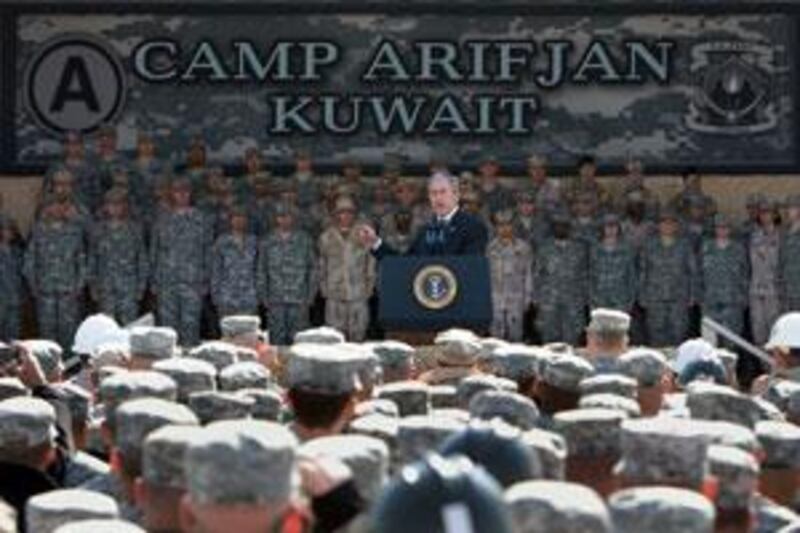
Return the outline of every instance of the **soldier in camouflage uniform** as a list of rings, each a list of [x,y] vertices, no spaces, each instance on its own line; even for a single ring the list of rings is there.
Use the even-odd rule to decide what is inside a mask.
[[[592,246],[590,256],[590,305],[592,309],[602,308],[613,309],[630,313],[634,305],[636,293],[636,253],[632,246],[622,238],[620,221],[617,215],[609,214],[603,217],[602,234],[601,240]]]
[[[54,193],[54,179],[60,171],[67,170],[74,179],[74,199],[76,203],[93,212],[102,198],[101,186],[95,167],[87,161],[83,141],[79,134],[71,132],[65,136],[63,152],[64,160],[51,165],[46,171],[43,182],[43,197],[46,198]]]
[[[295,155],[295,171],[291,178],[297,197],[296,205],[302,213],[310,213],[318,207],[322,199],[320,177],[316,175],[314,171],[312,158],[310,152],[306,150],[298,150]]]
[[[383,223],[385,219],[393,213],[396,209],[392,202],[391,190],[392,188],[392,182],[387,177],[382,177],[377,179],[372,189],[372,193],[367,206],[367,215],[374,227],[383,230]],[[413,213],[409,210],[403,210],[410,213],[413,223]]]
[[[650,345],[659,347],[676,346],[683,341],[688,333],[688,313],[694,294],[696,263],[689,243],[680,237],[678,215],[674,211],[666,209],[659,216],[658,236],[645,243],[640,255],[638,290],[639,302],[646,312],[646,327]]]
[[[24,260],[24,274],[36,303],[40,337],[56,341],[63,347],[71,346],[73,335],[81,317],[82,298],[87,279],[87,259],[84,227],[73,205],[68,202],[60,202],[52,199],[47,202],[34,226]]]
[[[490,217],[498,211],[511,207],[513,204],[513,199],[511,191],[499,182],[500,166],[497,160],[494,156],[490,156],[481,163],[479,170],[480,193],[485,207]]]
[[[685,201],[687,210],[685,217],[684,228],[685,236],[689,241],[695,254],[700,254],[704,240],[713,232],[708,222],[713,215],[707,213],[707,203],[701,196],[688,196]]]
[[[265,237],[270,232],[272,220],[271,219],[272,212],[271,207],[273,203],[272,192],[272,181],[269,173],[262,171],[255,175],[251,178],[252,188],[252,195],[245,199],[248,206],[249,216],[249,232],[261,238]]]
[[[488,244],[487,255],[490,265],[492,289],[493,317],[491,328],[491,336],[521,343],[523,335],[523,317],[531,302],[533,294],[533,255],[531,247],[527,242],[514,234],[514,215],[512,210],[503,210],[495,214],[495,228],[497,236]]]
[[[260,242],[258,259],[257,282],[259,300],[266,310],[270,342],[275,345],[288,345],[292,344],[295,333],[308,327],[309,308],[316,293],[315,258],[313,242],[308,233],[295,227],[297,212],[295,207],[288,204],[278,204],[275,209],[275,229]]]
[[[537,309],[536,325],[543,343],[562,342],[577,344],[586,324],[586,310],[589,292],[589,273],[587,251],[583,245],[570,236],[570,219],[568,213],[555,213],[552,218],[553,239],[547,243],[537,252],[533,282],[533,302]]]
[[[541,213],[552,213],[562,205],[562,193],[559,183],[548,177],[547,166],[547,162],[545,158],[541,156],[533,155],[527,160],[527,173],[530,181],[523,187],[532,193],[536,205]]]
[[[159,219],[153,232],[151,246],[152,284],[151,288],[157,299],[157,310],[160,324],[171,327],[179,333],[181,342],[184,346],[192,346],[200,340],[200,323],[203,300],[208,288],[208,277],[210,272],[209,257],[211,238],[206,219],[199,209],[192,207],[191,181],[186,178],[176,178],[171,185],[172,208]]]
[[[517,193],[517,203],[515,216],[516,222],[516,233],[531,246],[533,250],[539,249],[550,236],[549,222],[541,210],[537,201],[536,193],[532,190],[524,190]]]
[[[109,190],[113,185],[113,174],[115,169],[126,168],[130,165],[125,157],[118,149],[118,145],[117,132],[114,126],[108,125],[99,129],[95,141],[95,152],[89,163],[94,167],[96,173],[99,186],[96,197],[93,202],[88,205],[92,212],[98,208],[103,199],[105,192]]]
[[[779,268],[780,242],[780,233],[776,224],[776,212],[773,204],[765,199],[759,207],[759,223],[752,233],[749,249],[751,272],[749,301],[752,332],[752,338],[757,345],[763,345],[767,340],[771,327],[780,314]]]
[[[699,277],[698,298],[703,314],[725,326],[735,333],[741,335],[744,331],[744,316],[748,300],[748,282],[749,278],[747,253],[743,245],[732,238],[732,228],[729,220],[717,214],[714,218],[714,238],[704,242],[699,262]]]
[[[132,194],[139,205],[139,209],[142,214],[142,223],[151,224],[156,210],[156,197],[155,192],[158,180],[165,170],[164,165],[156,156],[156,146],[151,136],[145,132],[138,132],[137,137],[136,155],[131,163],[130,170],[131,174],[136,176],[135,181],[140,189]]]
[[[186,154],[186,170],[185,174],[188,178],[191,184],[193,194],[197,197],[202,193],[203,185],[205,182],[205,175],[207,171],[207,152],[205,138],[201,135],[194,135],[191,139]]]
[[[592,212],[596,213],[610,206],[610,197],[607,190],[597,180],[596,173],[597,169],[594,156],[586,155],[580,158],[578,165],[579,176],[573,180],[567,189],[565,201],[571,205],[575,203],[576,198],[582,193],[586,193],[591,198],[592,206]]]
[[[375,285],[376,269],[375,260],[369,251],[361,245],[354,227],[356,209],[353,200],[348,197],[341,197],[337,200],[334,214],[336,223],[323,232],[319,239],[319,263],[320,291],[326,300],[325,323],[343,332],[351,342],[358,342],[364,339],[369,320],[368,301],[372,294]]]
[[[644,197],[641,193],[635,191],[628,194],[625,204],[624,211],[624,217],[622,221],[622,232],[625,240],[629,242],[637,253],[641,250],[647,240],[655,231],[653,222],[649,217],[647,204]],[[656,203],[653,208],[653,212],[658,212],[658,204]]]
[[[600,229],[596,216],[597,211],[595,210],[596,200],[593,193],[583,190],[576,193],[573,199],[571,207],[573,215],[572,234],[573,238],[582,243],[586,248],[588,252],[597,242],[600,236]]]
[[[783,234],[780,246],[779,261],[780,300],[783,312],[800,311],[800,195],[794,195],[789,198],[788,215],[786,222],[786,228]]]
[[[258,244],[257,237],[247,232],[247,214],[244,208],[236,207],[229,212],[230,230],[215,240],[211,253],[211,278],[210,289],[212,301],[220,317],[239,314],[250,315],[257,314],[258,302],[256,287],[256,275]]]
[[[412,231],[416,233],[417,230],[424,225],[429,218],[430,214],[428,208],[418,203],[419,190],[418,189],[418,181],[413,178],[406,177],[398,179],[393,190],[394,199],[393,203],[396,210],[409,210],[412,214]],[[385,217],[384,223],[388,223]]]
[[[704,211],[707,217],[716,214],[717,209],[716,204],[713,198],[704,192],[702,184],[702,178],[695,168],[687,168],[682,174],[683,188],[672,200],[670,204],[672,208],[676,210],[683,216],[687,216],[690,206],[691,198],[699,198],[704,207]]]
[[[15,241],[15,228],[13,220],[0,215],[0,339],[5,340],[18,339],[20,334],[19,329],[23,291],[22,272],[22,251]]]
[[[106,218],[95,223],[92,233],[89,261],[90,292],[100,311],[116,319],[120,323],[125,324],[137,319],[140,304],[145,292],[149,273],[148,264],[148,253],[141,224],[129,217],[127,190],[114,188],[105,195],[104,209]]]

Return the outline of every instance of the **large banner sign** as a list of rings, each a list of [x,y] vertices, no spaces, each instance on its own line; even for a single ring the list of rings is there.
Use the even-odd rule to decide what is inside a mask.
[[[775,169],[796,164],[795,68],[795,19],[787,15],[530,15],[422,14],[411,16],[368,14],[154,14],[63,15],[21,13],[17,19],[15,131],[16,164],[37,165],[54,157],[62,134],[72,130],[90,133],[106,123],[116,125],[123,146],[132,147],[137,131],[146,130],[159,138],[159,149],[178,158],[194,135],[204,136],[214,160],[236,162],[247,147],[256,146],[278,161],[290,157],[294,149],[307,148],[322,162],[335,163],[348,155],[378,165],[387,152],[402,154],[411,164],[424,165],[431,157],[443,157],[455,164],[470,165],[490,154],[510,165],[520,164],[533,153],[545,156],[555,165],[571,165],[580,153],[594,153],[601,162],[620,164],[634,156],[653,166],[752,167]]]

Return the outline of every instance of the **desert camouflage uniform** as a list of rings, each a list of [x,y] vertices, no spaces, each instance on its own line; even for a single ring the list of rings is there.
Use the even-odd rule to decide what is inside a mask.
[[[530,305],[533,293],[533,255],[530,244],[519,238],[514,238],[511,242],[506,242],[499,238],[495,238],[489,243],[487,251],[491,272],[493,315],[491,330],[492,336],[518,342],[522,340],[523,332],[523,315]]]
[[[369,320],[368,309],[368,300],[372,294],[375,285],[376,269],[375,261],[368,250],[361,245],[354,229],[344,234],[335,227],[330,227],[319,237],[319,264],[320,288],[322,295],[326,300],[325,319],[327,324],[345,333],[349,341],[358,342],[364,339]]]

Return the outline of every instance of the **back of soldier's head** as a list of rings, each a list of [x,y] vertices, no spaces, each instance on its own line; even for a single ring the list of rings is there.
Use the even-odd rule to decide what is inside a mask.
[[[377,533],[404,533],[410,531],[438,532],[457,531],[467,533],[487,532],[502,533],[513,531],[509,511],[504,503],[501,488],[491,476],[464,457],[443,458],[437,455],[430,455],[424,460],[405,467],[383,493],[375,505],[371,516],[373,529]]]

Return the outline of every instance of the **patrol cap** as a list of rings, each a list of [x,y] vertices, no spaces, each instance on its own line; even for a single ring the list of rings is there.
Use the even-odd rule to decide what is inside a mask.
[[[620,428],[627,415],[622,411],[596,408],[594,409],[579,409],[564,411],[556,414],[553,419],[554,430],[563,436],[567,444],[569,457],[590,457],[594,458],[606,456],[618,457],[620,453]]]
[[[355,355],[357,359],[356,364],[358,377],[361,385],[366,389],[371,389],[377,385],[382,381],[382,369],[378,356],[374,353],[370,344],[366,343],[344,343],[336,348],[347,351]]]
[[[760,453],[761,449],[759,442],[754,432],[746,427],[728,422],[701,420],[692,420],[690,428],[694,433],[701,436],[711,445],[721,445],[734,447],[755,455]]]
[[[205,361],[212,364],[218,371],[238,361],[236,348],[232,344],[222,341],[207,341],[192,349],[188,354],[189,357]]]
[[[512,392],[516,392],[518,387],[515,382],[488,374],[474,374],[466,377],[459,382],[457,389],[458,406],[468,409],[471,401],[474,396],[483,391],[490,390],[504,390]]]
[[[528,189],[520,190],[516,195],[517,205],[525,203],[535,204],[537,200],[537,196],[535,191]]]
[[[21,397],[16,397],[0,401],[0,454],[5,450],[17,452],[46,443],[52,442],[56,435],[56,414],[54,408],[47,402],[39,398]]]
[[[273,208],[273,213],[275,217],[286,216],[296,216],[296,210],[294,206],[290,203],[286,202],[278,202]]]
[[[361,495],[370,502],[378,497],[387,479],[389,463],[389,450],[385,442],[378,438],[360,435],[337,435],[318,438],[306,442],[299,449],[297,454],[301,457],[330,457],[340,461],[349,467],[353,474],[356,487]]]
[[[519,345],[508,345],[497,349],[493,352],[491,360],[491,365],[494,372],[500,377],[516,381],[537,377],[540,373],[540,368],[548,355],[543,349]]]
[[[355,418],[372,414],[379,414],[390,417],[399,418],[399,409],[397,403],[389,399],[371,399],[373,400],[364,401],[357,404],[354,411]]]
[[[24,346],[37,361],[41,368],[47,381],[52,382],[58,380],[63,369],[63,350],[58,344],[52,341],[44,339],[32,339],[19,342]]]
[[[103,200],[105,204],[115,204],[126,203],[128,200],[128,192],[127,188],[122,187],[118,186],[114,186],[105,193]]]
[[[254,403],[251,409],[251,416],[255,419],[271,421],[279,421],[284,409],[284,401],[280,392],[273,389],[258,389],[244,388],[236,391],[235,393],[241,397],[252,399]]]
[[[764,451],[765,458],[762,465],[766,468],[795,469],[800,468],[800,427],[792,423],[775,421],[764,421],[758,423],[755,428],[757,438]]]
[[[727,386],[704,382],[695,382],[687,389],[687,406],[693,418],[726,421],[742,425],[753,429],[760,418],[760,410],[751,397],[735,390]]]
[[[259,317],[254,315],[230,315],[223,317],[220,321],[220,326],[223,337],[231,338],[243,335],[260,333],[260,329],[261,321]]]
[[[567,456],[567,445],[565,439],[557,433],[541,429],[535,428],[526,431],[522,433],[521,438],[522,442],[534,451],[539,458],[542,469],[542,477],[546,479],[556,480],[560,480],[564,478],[565,470],[565,463]]]
[[[81,422],[85,423],[89,420],[90,409],[92,402],[92,396],[90,392],[73,382],[63,382],[51,385],[54,389],[61,393],[70,412],[73,424]]]
[[[515,484],[506,491],[505,499],[511,511],[516,531],[541,531],[610,533],[614,531],[609,513],[601,497],[589,487],[575,483],[544,480],[532,480]]]
[[[764,398],[784,412],[789,410],[789,403],[791,398],[796,395],[800,396],[800,383],[786,379],[773,379],[769,384],[767,389],[764,394]]]
[[[648,531],[662,533],[710,533],[714,531],[715,511],[713,503],[700,494],[691,490],[669,487],[637,487],[616,492],[609,497],[608,505],[616,531]]]
[[[362,360],[361,355],[349,350],[344,350],[336,346],[329,346],[316,344],[296,344],[291,348],[287,372],[287,382],[289,387],[311,392],[336,395],[353,393],[360,388],[358,373]]]
[[[541,167],[547,165],[547,160],[546,156],[538,154],[533,154],[528,157],[527,162],[528,166]]]
[[[446,458],[433,454],[421,461],[404,467],[378,499],[371,514],[371,523],[374,533],[405,533],[409,531],[476,532],[511,533],[513,528],[509,512],[503,501],[501,488],[484,469],[475,466],[464,456]]]
[[[473,396],[469,403],[469,412],[473,418],[488,420],[498,418],[515,427],[524,430],[532,429],[539,419],[539,411],[536,405],[530,398],[514,392],[493,390],[485,390]]]
[[[126,368],[130,365],[130,360],[131,356],[129,343],[123,342],[108,342],[98,345],[95,349],[92,359],[92,364],[95,369],[100,369],[107,366],[114,366]]]
[[[544,365],[542,376],[543,381],[556,388],[575,393],[579,392],[579,385],[581,381],[594,374],[594,369],[590,363],[583,359],[574,355],[561,354],[547,360]]]
[[[96,492],[80,489],[60,489],[39,494],[31,497],[27,502],[25,508],[26,525],[27,531],[39,533],[52,533],[62,524],[78,520],[116,518],[120,515],[117,503],[109,496]]]
[[[146,533],[146,531],[134,523],[125,520],[117,519],[91,519],[70,522],[55,529],[55,533]]]
[[[436,449],[451,435],[461,430],[466,425],[451,417],[436,415],[415,415],[399,419],[397,436],[398,460],[402,464],[420,459],[428,452]]]
[[[542,469],[537,455],[521,441],[519,430],[499,421],[485,422],[474,421],[465,428],[448,438],[439,449],[439,453],[446,457],[457,455],[464,455],[474,463],[485,468],[504,488],[527,479],[540,478]]]
[[[713,445],[708,448],[708,459],[710,472],[718,481],[718,492],[715,502],[716,506],[721,509],[736,510],[750,509],[754,495],[758,489],[759,467],[757,462],[753,455],[733,447]]]
[[[174,380],[177,386],[177,400],[186,403],[190,394],[196,392],[216,390],[216,380],[217,372],[215,367],[210,363],[202,360],[189,357],[177,357],[154,362],[152,369],[168,376]]]
[[[174,401],[177,396],[177,385],[173,379],[159,372],[153,371],[133,371],[114,374],[100,381],[99,396],[106,408],[106,422],[113,431],[115,427],[115,414],[117,407],[125,401],[139,398],[150,397],[160,398],[166,400]]]
[[[579,384],[579,389],[582,396],[598,394],[612,394],[629,398],[636,398],[637,386],[636,380],[622,374],[601,374],[584,379]]]
[[[385,369],[402,369],[408,367],[413,361],[415,350],[412,346],[402,342],[390,340],[374,343],[372,349],[379,359],[381,366]]]
[[[0,401],[16,397],[24,397],[30,395],[30,391],[17,377],[0,377]]]
[[[226,391],[233,391],[246,388],[266,388],[270,383],[272,378],[271,373],[265,366],[260,363],[253,361],[242,361],[230,365],[222,369],[219,374],[219,382],[221,390]]]
[[[713,224],[715,228],[725,227],[730,228],[732,225],[731,219],[724,214],[718,213],[713,216]]]
[[[348,432],[353,434],[370,436],[378,438],[387,444],[390,450],[394,450],[397,445],[397,440],[399,424],[399,420],[395,417],[391,417],[381,414],[370,414],[353,419],[349,424],[348,428]]]
[[[587,332],[603,334],[625,333],[629,332],[631,319],[629,314],[622,311],[611,309],[599,308],[591,311],[591,319],[587,328]]]
[[[193,501],[202,504],[241,505],[282,504],[288,501],[292,491],[292,482],[295,474],[297,441],[290,431],[275,423],[260,421],[236,420],[213,423],[203,429],[203,434],[192,440],[186,453],[185,468],[187,491]]]
[[[707,473],[706,457],[709,441],[701,435],[690,420],[662,417],[623,421],[621,425],[621,440],[622,460],[617,467],[620,475],[630,482],[638,484],[670,484],[685,485],[696,488],[700,487]]]
[[[377,397],[381,399],[385,399],[393,401],[397,406],[400,416],[421,415],[427,414],[430,409],[430,391],[428,386],[424,383],[417,381],[402,381],[388,384],[377,389]]]
[[[191,191],[192,187],[192,183],[190,179],[186,176],[182,176],[173,176],[170,182],[170,186],[172,190],[179,191]]]
[[[648,388],[659,384],[668,367],[666,359],[663,354],[655,350],[644,348],[637,348],[627,351],[618,358],[616,367],[619,372],[636,380],[639,387]]]
[[[578,406],[581,409],[592,409],[597,408],[615,410],[625,413],[629,418],[638,418],[641,414],[641,409],[639,403],[635,400],[627,397],[609,393],[598,393],[594,394],[584,395],[580,398]]]
[[[680,216],[677,211],[670,207],[664,207],[659,210],[659,214],[658,218],[659,222],[669,221],[676,222],[680,222]]]
[[[307,343],[312,344],[337,344],[345,342],[345,337],[343,333],[334,328],[326,326],[313,328],[300,331],[295,334],[294,341],[295,344],[303,344]]]
[[[160,487],[167,487],[186,490],[185,456],[189,446],[203,435],[204,429],[193,425],[176,425],[170,424],[159,428],[149,433],[145,439],[142,448],[142,478],[148,483]]]
[[[480,341],[476,335],[470,331],[459,329],[451,329],[440,333],[435,337],[434,342],[438,349],[437,354],[437,361],[441,364],[445,364],[449,366],[463,366],[468,367],[472,366],[476,363],[478,355],[481,349]]]
[[[456,408],[458,405],[457,388],[450,385],[435,385],[429,387],[432,408],[436,409],[449,408]]]
[[[149,359],[158,360],[167,359],[176,355],[178,336],[174,329],[166,327],[137,326],[130,330],[130,350],[132,355]]]
[[[199,426],[198,417],[184,405],[156,398],[142,398],[128,401],[120,405],[116,411],[116,422],[115,445],[121,454],[127,467],[134,471],[140,471],[141,465],[142,445],[147,435],[156,429],[168,425]]]
[[[188,399],[188,406],[197,416],[201,423],[205,425],[215,421],[232,420],[244,418],[249,418],[255,402],[252,398],[244,397],[231,392],[207,391],[191,393]]]

